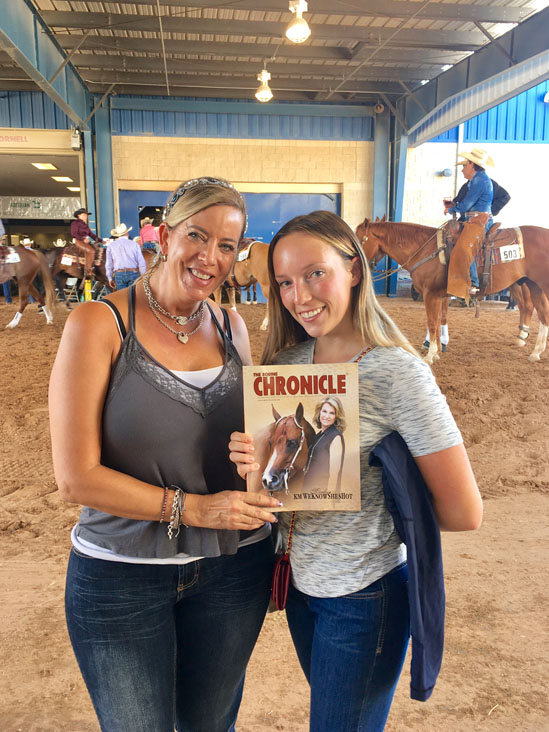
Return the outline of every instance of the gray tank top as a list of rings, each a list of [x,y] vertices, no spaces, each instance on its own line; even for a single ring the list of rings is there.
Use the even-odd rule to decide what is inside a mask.
[[[225,345],[225,362],[219,376],[204,388],[198,388],[180,379],[156,360],[139,342],[135,333],[135,286],[128,289],[129,307],[129,330],[127,334],[119,312],[111,302],[105,301],[116,315],[123,339],[120,352],[112,371],[103,411],[101,464],[156,486],[179,486],[189,493],[210,494],[225,490],[245,490],[245,484],[228,458],[229,434],[235,430],[243,431],[242,363],[230,336],[223,331],[210,308],[211,315]],[[167,558],[182,552],[194,556],[212,557],[236,553],[239,541],[251,533],[183,526],[177,539],[168,540],[166,524],[121,518],[84,506],[76,530],[77,536],[120,554],[146,558]],[[224,312],[226,327],[229,321]]]

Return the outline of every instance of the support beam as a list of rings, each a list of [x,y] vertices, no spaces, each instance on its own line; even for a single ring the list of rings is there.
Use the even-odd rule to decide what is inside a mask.
[[[114,188],[111,138],[110,105],[106,104],[99,107],[95,115],[95,128],[97,197],[99,214],[98,229],[102,238],[107,238],[115,225],[114,202]]]
[[[0,49],[9,55],[13,62],[25,72],[26,76],[54,101],[73,122],[77,126],[84,129],[83,120],[86,116],[89,102],[89,94],[84,83],[70,62],[60,69],[65,59],[65,53],[57,43],[53,35],[29,0],[12,0],[3,5],[0,17]]]

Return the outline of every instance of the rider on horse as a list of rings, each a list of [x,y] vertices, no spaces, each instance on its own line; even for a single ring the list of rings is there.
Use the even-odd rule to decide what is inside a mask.
[[[87,220],[89,212],[84,208],[80,208],[74,212],[74,219],[71,224],[71,234],[78,249],[83,252],[85,261],[84,270],[84,275],[86,279],[91,279],[94,261],[96,256],[96,250],[95,246],[91,244],[90,239],[94,240],[98,243],[103,243],[102,239],[92,232],[87,224]]]
[[[474,258],[485,235],[493,225],[491,210],[493,195],[493,184],[485,170],[486,166],[494,167],[494,161],[485,150],[474,149],[470,152],[462,153],[458,156],[465,159],[457,164],[463,166],[463,175],[469,181],[467,195],[458,203],[448,199],[444,201],[445,213],[457,213],[464,214],[466,220],[451,255],[448,273],[448,293],[468,300],[470,295],[476,295],[479,291],[479,285]]]

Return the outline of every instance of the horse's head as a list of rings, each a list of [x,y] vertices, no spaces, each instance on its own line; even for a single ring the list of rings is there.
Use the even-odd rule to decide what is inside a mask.
[[[275,421],[272,425],[268,444],[269,452],[268,461],[262,476],[262,486],[271,492],[275,492],[283,489],[288,493],[288,482],[293,475],[303,471],[307,462],[308,448],[314,435],[314,429],[304,418],[303,404],[300,402],[294,414],[284,417],[280,416],[273,406],[273,414]]]
[[[377,216],[375,222],[371,222],[367,217],[356,229],[355,232],[360,242],[366,257],[372,267],[376,265],[387,253],[383,250],[383,239],[382,235],[383,229],[382,224],[386,222],[385,214],[380,220]]]

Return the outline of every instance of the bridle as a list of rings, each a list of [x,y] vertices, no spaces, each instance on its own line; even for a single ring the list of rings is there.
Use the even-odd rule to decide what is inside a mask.
[[[283,469],[282,474],[283,472],[284,488],[287,494],[289,490],[288,482],[291,472],[294,468],[295,462],[302,449],[305,436],[303,426],[298,423],[294,414],[293,419],[294,423],[300,431],[299,444],[288,466]],[[288,418],[289,417],[280,417],[275,424],[274,434],[280,422]]]

